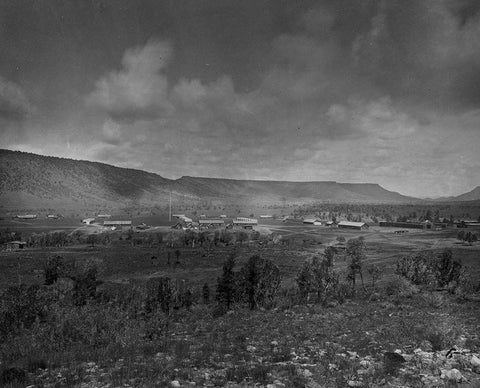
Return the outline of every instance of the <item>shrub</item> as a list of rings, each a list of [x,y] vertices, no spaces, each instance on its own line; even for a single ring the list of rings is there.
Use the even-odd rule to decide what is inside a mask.
[[[174,306],[174,295],[176,292],[174,284],[170,278],[166,277],[150,278],[146,285],[146,290],[145,311],[147,315],[153,313],[160,308],[166,315],[170,314]]]
[[[205,283],[202,288],[202,295],[204,304],[209,304],[210,300],[210,289],[208,283]]]
[[[346,253],[350,258],[350,262],[348,266],[349,270],[348,277],[347,277],[352,283],[352,289],[355,293],[356,285],[356,278],[357,274],[360,276],[361,282],[364,289],[364,283],[362,270],[363,262],[366,257],[366,247],[365,242],[363,237],[360,237],[356,239],[351,239],[347,242]]]
[[[459,278],[460,278],[462,265],[458,261],[454,261],[452,255],[451,249],[445,249],[442,253],[441,257],[438,261],[437,268],[437,278],[439,286],[444,287],[448,285],[452,282],[458,282]]]
[[[384,291],[386,295],[391,296],[410,297],[414,294],[418,292],[418,288],[409,281],[403,277],[396,275],[391,279],[384,284]]]
[[[425,253],[419,253],[415,255],[403,257],[397,261],[395,272],[400,275],[406,278],[417,285],[427,285],[432,287],[436,286],[435,259],[430,251]]]
[[[296,280],[301,296],[303,300],[308,300],[311,293],[315,293],[318,301],[325,302],[329,297],[336,296],[336,294],[339,282],[339,276],[333,269],[333,263],[334,253],[330,251],[326,251],[325,257],[321,259],[317,257],[313,257],[311,261],[306,261],[297,275]]]
[[[278,267],[270,260],[261,258],[260,256],[254,255],[248,261],[241,270],[241,278],[245,295],[250,309],[252,310],[259,306],[270,307],[279,288],[280,284],[280,275]]]
[[[418,285],[426,285],[430,287],[442,287],[458,285],[462,271],[462,266],[460,262],[453,260],[451,249],[444,249],[439,257],[435,257],[432,252],[425,252],[410,256],[404,257],[397,261],[396,266],[396,273],[403,276]],[[455,288],[451,288],[452,293]]]
[[[52,257],[48,258],[44,266],[44,285],[50,285],[56,282],[60,276],[64,274],[65,265],[63,257],[57,255]]]
[[[38,286],[29,286],[22,284],[23,285],[8,287],[0,296],[0,339],[5,338],[10,334],[16,333],[19,329],[31,327],[37,319],[45,316],[43,297]]]
[[[235,265],[235,255],[233,254],[223,263],[223,269],[222,276],[217,279],[216,299],[220,305],[224,305],[226,310],[228,311],[234,299],[235,287],[235,275],[233,270]]]
[[[88,299],[95,297],[96,293],[97,279],[97,266],[92,262],[88,262],[83,268],[76,270],[74,274],[70,275],[70,276],[74,282],[73,293],[73,303],[78,306],[85,305]]]

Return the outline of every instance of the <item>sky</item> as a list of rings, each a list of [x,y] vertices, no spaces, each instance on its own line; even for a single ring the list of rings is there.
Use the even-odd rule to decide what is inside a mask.
[[[428,197],[458,195],[480,185],[480,4],[477,0],[292,0],[151,0],[1,0],[0,5],[0,148],[99,162],[149,171],[174,179],[184,176],[301,181],[369,182],[406,195]]]

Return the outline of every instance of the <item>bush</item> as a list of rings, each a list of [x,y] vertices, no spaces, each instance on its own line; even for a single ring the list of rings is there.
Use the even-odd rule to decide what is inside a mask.
[[[436,261],[431,252],[419,253],[415,255],[403,257],[397,261],[395,272],[400,275],[406,278],[417,285],[426,285],[431,287],[435,287],[437,282],[436,271]]]
[[[306,261],[297,275],[296,280],[302,299],[308,300],[311,293],[315,293],[318,301],[325,302],[330,297],[336,296],[339,280],[339,276],[333,269],[333,256],[329,253],[325,258],[321,259],[317,257],[313,257],[312,261]]]
[[[44,266],[44,279],[45,277],[44,284],[46,285],[50,285],[56,282],[61,275],[64,264],[62,256],[53,256],[48,258]]]
[[[223,310],[229,311],[230,307],[234,300],[235,286],[235,274],[233,270],[235,265],[235,255],[233,254],[223,263],[223,271],[221,277],[217,279],[216,299],[220,305],[224,305],[225,309]]]
[[[40,292],[39,286],[29,286],[23,285],[8,287],[0,296],[0,338],[6,338],[9,334],[13,334],[22,328],[28,328],[32,326],[36,320],[45,316],[45,305],[43,296]]]
[[[411,297],[418,292],[418,288],[413,284],[409,281],[403,277],[397,275],[385,283],[383,287],[384,293],[389,296]]]
[[[432,288],[437,287],[445,287],[450,286],[450,290],[454,293],[454,289],[459,283],[460,277],[462,273],[462,266],[460,262],[453,260],[451,249],[444,249],[439,257],[436,257],[430,252],[421,253],[411,256],[404,257],[397,261],[396,266],[396,273],[403,276],[418,285],[426,285]]]
[[[248,261],[241,270],[241,280],[243,285],[243,289],[250,309],[254,309],[259,306],[266,307],[271,307],[272,304],[280,285],[280,275],[278,267],[270,260],[261,258],[260,256],[254,255]]]
[[[76,306],[80,306],[85,305],[88,299],[94,298],[96,294],[97,278],[97,274],[98,270],[96,264],[92,262],[87,262],[84,267],[76,270],[74,274],[70,275],[70,278],[74,281],[73,294],[73,302]]]

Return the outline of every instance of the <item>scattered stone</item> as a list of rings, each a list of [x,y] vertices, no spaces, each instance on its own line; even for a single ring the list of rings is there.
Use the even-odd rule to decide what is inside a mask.
[[[308,379],[309,378],[313,376],[313,374],[310,370],[306,369],[299,369],[297,372],[297,374],[302,376]]]
[[[420,348],[424,351],[428,352],[432,352],[433,350],[433,346],[431,342],[427,340],[423,340],[420,344]]]
[[[453,369],[448,370],[442,369],[441,372],[441,378],[446,380],[458,382],[464,381],[465,379],[464,377],[458,369],[453,368]]]
[[[368,368],[370,365],[371,364],[370,361],[366,360],[361,360],[360,362],[360,366],[362,366],[364,368]]]
[[[405,362],[406,361],[404,357],[401,355],[395,352],[385,352],[384,357],[384,362],[395,363],[396,363],[400,364]]]
[[[270,343],[272,347],[273,345],[274,347],[278,346],[278,342],[277,341],[273,341]]]
[[[470,361],[470,364],[475,368],[480,368],[480,359],[475,355],[473,355]]]
[[[347,384],[348,384],[349,387],[359,387],[363,386],[363,383],[361,381],[349,380]]]
[[[181,386],[179,381],[178,380],[174,380],[170,382],[169,385],[172,388],[180,388]]]
[[[358,353],[353,351],[347,351],[347,353],[350,357],[350,359],[353,359],[358,358]]]
[[[253,345],[248,345],[246,349],[248,352],[252,352],[252,353],[256,351],[256,347],[252,346]]]
[[[402,364],[406,362],[405,358],[401,355],[397,353],[393,352],[386,352],[384,355],[384,364],[386,372],[392,374],[398,370],[402,365]]]

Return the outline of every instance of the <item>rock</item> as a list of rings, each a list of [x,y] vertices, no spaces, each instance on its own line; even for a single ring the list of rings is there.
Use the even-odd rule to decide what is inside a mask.
[[[384,364],[386,372],[390,374],[394,374],[394,372],[398,371],[398,370],[406,360],[403,356],[397,353],[393,352],[386,352],[384,355]]]
[[[247,351],[250,352],[254,352],[256,351],[256,347],[252,346],[253,345],[248,345],[246,348]]]
[[[400,364],[405,362],[406,361],[404,357],[401,355],[395,352],[385,352],[384,357],[384,362],[392,363],[396,363]]]
[[[349,387],[359,387],[363,386],[363,383],[359,381],[351,380],[349,380],[347,384],[348,384]]]
[[[470,361],[470,364],[475,368],[480,368],[480,359],[475,355],[473,355]]]
[[[272,347],[273,345],[274,347],[278,346],[278,342],[277,341],[273,341],[270,343]]]
[[[430,341],[426,340],[423,340],[420,344],[420,348],[424,351],[428,352],[432,352],[433,351],[433,347]]]
[[[350,357],[350,359],[353,359],[358,358],[358,353],[356,352],[351,351],[347,351],[347,353]]]
[[[447,370],[443,369],[441,371],[441,378],[445,380],[453,381],[458,382],[465,380],[464,376],[463,376],[459,370],[454,368],[454,369]]]
[[[170,382],[169,385],[172,388],[180,388],[181,386],[179,381],[178,380],[174,380]]]
[[[360,366],[362,366],[364,368],[368,368],[370,366],[371,362],[367,360],[361,360],[360,362]]]
[[[310,370],[306,369],[299,369],[297,372],[297,374],[302,376],[308,379],[309,378],[313,376],[313,374]]]

